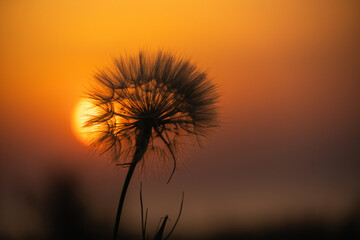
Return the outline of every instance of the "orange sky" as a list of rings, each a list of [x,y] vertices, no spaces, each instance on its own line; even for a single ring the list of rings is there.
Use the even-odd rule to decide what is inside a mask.
[[[245,215],[258,219],[263,212],[279,209],[280,203],[300,209],[317,207],[322,198],[316,195],[303,205],[295,199],[306,191],[310,195],[321,189],[329,196],[340,195],[326,206],[343,210],[360,186],[348,184],[359,176],[357,158],[359,153],[354,146],[359,143],[359,43],[359,2],[350,0],[286,1],[269,0],[145,1],[78,1],[17,0],[0,2],[0,97],[1,160],[12,159],[11,162],[1,161],[0,168],[8,168],[20,175],[33,175],[26,170],[33,167],[38,172],[45,171],[41,166],[51,157],[52,164],[61,164],[61,159],[81,156],[85,159],[73,164],[79,169],[87,160],[87,149],[77,141],[71,129],[71,117],[73,109],[87,87],[96,69],[110,64],[112,58],[125,53],[131,54],[141,49],[149,50],[166,49],[182,56],[189,56],[203,69],[208,70],[210,76],[219,86],[221,97],[220,103],[223,126],[210,142],[211,155],[198,153],[199,162],[189,165],[190,170],[179,170],[178,184],[194,194],[193,201],[188,208],[194,211],[194,223],[205,226],[206,208],[200,211],[195,202],[205,196],[212,196],[212,188],[205,188],[201,191],[183,179],[191,177],[203,187],[208,177],[215,189],[223,191],[223,196],[235,210],[237,219],[242,211],[248,211]],[[278,186],[283,181],[275,178],[277,170],[283,173],[285,178],[293,175],[288,186]],[[98,179],[104,176],[90,171],[106,163],[97,159],[90,161],[94,167],[86,168]],[[278,198],[273,196],[261,179],[268,182],[273,179]],[[233,172],[220,171],[215,167],[219,161],[226,166],[235,166]],[[307,188],[310,184],[305,181],[307,174],[318,184],[312,189]],[[239,206],[240,197],[254,204],[246,209],[246,202]],[[212,214],[224,213],[225,219],[232,209],[222,209]],[[120,175],[105,167],[102,171],[114,174],[114,180]],[[248,186],[240,181],[249,181],[259,179]],[[267,203],[261,202],[261,196],[269,197]],[[288,190],[294,195],[293,199],[288,199]],[[108,192],[117,191],[117,187],[110,188]],[[216,207],[215,199],[209,206]],[[207,168],[201,165],[208,160]],[[244,174],[248,169],[253,175]]]

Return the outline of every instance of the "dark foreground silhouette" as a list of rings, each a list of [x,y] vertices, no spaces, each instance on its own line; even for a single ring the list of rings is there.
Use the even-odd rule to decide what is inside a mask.
[[[48,193],[38,208],[42,215],[44,224],[42,232],[35,236],[27,236],[21,239],[28,240],[36,239],[43,240],[68,240],[77,239],[96,240],[110,239],[112,234],[112,227],[93,219],[88,212],[83,199],[78,196],[79,192],[75,181],[70,177],[63,176],[54,178],[51,182]],[[303,220],[295,220],[287,222],[271,228],[261,228],[254,230],[241,230],[233,228],[227,229],[221,227],[217,230],[211,229],[212,232],[204,233],[204,238],[181,238],[181,232],[176,231],[170,239],[177,240],[187,239],[192,240],[233,240],[237,239],[246,240],[275,239],[279,240],[286,239],[296,240],[311,239],[346,239],[360,239],[360,204],[358,204],[347,218],[335,226],[327,224],[325,221]],[[126,229],[121,229],[122,234],[117,239],[132,240],[142,239],[140,228],[138,232],[127,232]],[[0,240],[16,240],[5,235],[3,229],[0,233]],[[194,232],[198,231],[194,226]]]

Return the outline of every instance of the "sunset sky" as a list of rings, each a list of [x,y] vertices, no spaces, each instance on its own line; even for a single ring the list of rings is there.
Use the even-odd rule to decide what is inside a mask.
[[[154,51],[161,49],[189,58],[210,76],[220,89],[219,112],[221,125],[197,151],[189,153],[177,170],[171,183],[166,185],[169,170],[149,169],[143,177],[138,175],[131,184],[123,219],[138,231],[140,222],[138,193],[140,178],[143,182],[145,203],[150,210],[150,224],[155,228],[160,217],[168,213],[172,219],[176,218],[182,195],[185,191],[184,212],[175,233],[186,236],[203,236],[224,227],[253,227],[299,217],[324,218],[331,222],[344,218],[360,200],[360,44],[360,2],[353,0],[208,0],[96,1],[2,0],[0,6],[0,233],[15,237],[42,231],[42,221],[27,199],[41,197],[54,172],[70,172],[78,179],[81,193],[94,217],[106,222],[112,226],[125,170],[111,165],[108,158],[92,151],[77,138],[72,124],[75,106],[83,96],[98,69],[110,65],[114,57],[136,54],[139,50]]]

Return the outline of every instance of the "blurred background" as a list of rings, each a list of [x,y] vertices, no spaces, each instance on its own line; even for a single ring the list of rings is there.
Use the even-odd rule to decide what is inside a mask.
[[[360,44],[360,2],[355,0],[235,0],[129,1],[111,0],[95,1],[1,0],[0,6],[0,239],[110,239],[118,201],[126,170],[111,165],[108,158],[90,150],[79,138],[74,125],[74,111],[98,68],[109,66],[113,58],[125,54],[131,55],[139,50],[168,50],[180,56],[190,57],[201,69],[207,70],[212,80],[218,85],[221,97],[219,103],[221,126],[198,151],[188,151],[170,183],[165,185],[171,171],[154,168],[136,176],[130,186],[121,222],[124,238],[135,239],[141,237],[140,222],[139,182],[143,182],[144,205],[149,209],[149,233],[153,234],[161,218],[169,213],[169,229],[176,219],[181,201],[181,193],[185,192],[184,209],[172,239],[349,239],[359,233],[360,223]]]

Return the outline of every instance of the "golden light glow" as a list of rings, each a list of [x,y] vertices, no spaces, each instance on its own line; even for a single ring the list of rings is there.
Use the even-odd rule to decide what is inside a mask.
[[[95,126],[91,127],[84,128],[85,123],[87,122],[92,115],[96,115],[97,111],[96,107],[88,100],[83,98],[84,99],[80,99],[74,109],[72,119],[72,125],[73,131],[75,135],[78,139],[79,140],[86,145],[90,144],[92,134],[98,129]]]

